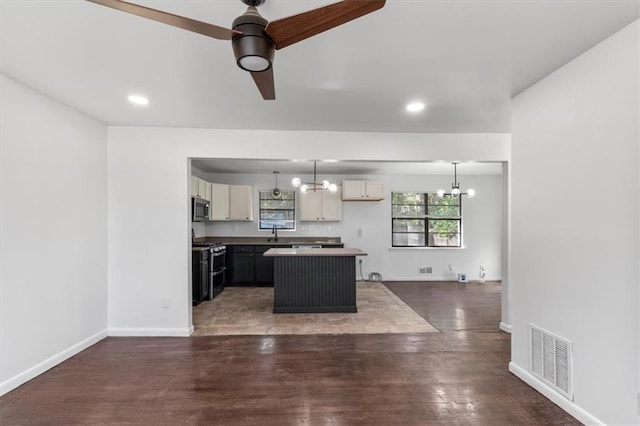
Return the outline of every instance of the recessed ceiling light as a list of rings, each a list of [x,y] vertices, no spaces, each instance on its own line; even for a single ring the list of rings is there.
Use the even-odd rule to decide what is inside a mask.
[[[426,105],[422,102],[412,102],[408,104],[407,103],[406,110],[409,112],[415,113],[424,110],[425,106]]]
[[[130,102],[137,105],[147,105],[149,104],[149,100],[145,97],[140,95],[130,95],[128,98],[129,102]]]

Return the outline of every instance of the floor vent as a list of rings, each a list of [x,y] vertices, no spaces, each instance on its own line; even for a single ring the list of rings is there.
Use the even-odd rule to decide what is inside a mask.
[[[531,372],[571,401],[573,400],[572,366],[573,346],[572,342],[551,333],[529,323],[530,329],[530,354],[531,358],[530,367]]]

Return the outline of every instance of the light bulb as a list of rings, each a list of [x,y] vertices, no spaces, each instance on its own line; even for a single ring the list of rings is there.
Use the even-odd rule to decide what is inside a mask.
[[[305,185],[300,186],[300,190],[302,193],[306,193],[308,190],[308,185],[304,184]]]
[[[476,191],[473,189],[468,189],[467,192],[468,197],[470,197],[470,198],[475,196]]]
[[[407,104],[406,109],[408,112],[415,113],[424,110],[425,106],[426,105],[422,102],[414,102]]]
[[[324,180],[323,179],[322,184],[323,189],[328,189],[330,185],[330,182],[328,180]]]
[[[254,72],[259,72],[266,71],[272,64],[265,58],[255,55],[246,55],[248,56],[241,57],[238,61],[238,65],[243,69],[247,71]]]
[[[294,177],[291,182],[292,185],[297,188],[300,187],[302,183],[300,178],[296,177]]]
[[[328,189],[331,192],[337,192],[338,187],[336,186],[338,185],[331,183],[333,184],[329,184]]]
[[[137,105],[147,105],[149,104],[149,100],[145,97],[140,95],[137,95],[133,94],[135,95],[130,95],[128,98],[129,102],[130,102]]]
[[[460,189],[458,187],[454,187],[451,192],[451,194],[455,197],[459,195],[460,193]]]
[[[437,191],[438,198],[439,197],[441,198],[444,197],[445,191],[441,189]]]

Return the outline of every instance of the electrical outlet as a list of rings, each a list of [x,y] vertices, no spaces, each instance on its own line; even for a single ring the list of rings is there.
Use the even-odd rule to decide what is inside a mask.
[[[168,309],[170,306],[170,298],[168,297],[163,297],[162,300],[162,306],[164,309]]]
[[[449,265],[448,263],[448,267],[449,271],[454,271],[455,267],[454,269],[454,264],[450,263]]]
[[[361,266],[363,262],[363,259],[358,259],[358,262]]]

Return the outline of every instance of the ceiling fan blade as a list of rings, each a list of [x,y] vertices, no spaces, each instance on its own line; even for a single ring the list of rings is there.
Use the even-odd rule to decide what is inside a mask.
[[[385,0],[343,0],[343,1],[285,18],[273,21],[268,24],[265,31],[269,35],[276,45],[276,49],[280,49],[308,38],[348,22],[355,19],[382,8],[385,4]]]
[[[268,70],[260,72],[251,72],[251,75],[262,96],[264,100],[275,100],[275,89],[274,84],[273,65]]]
[[[222,40],[230,40],[234,34],[241,34],[241,32],[180,16],[120,0],[87,0],[87,1],[109,7],[156,21],[214,38]]]

